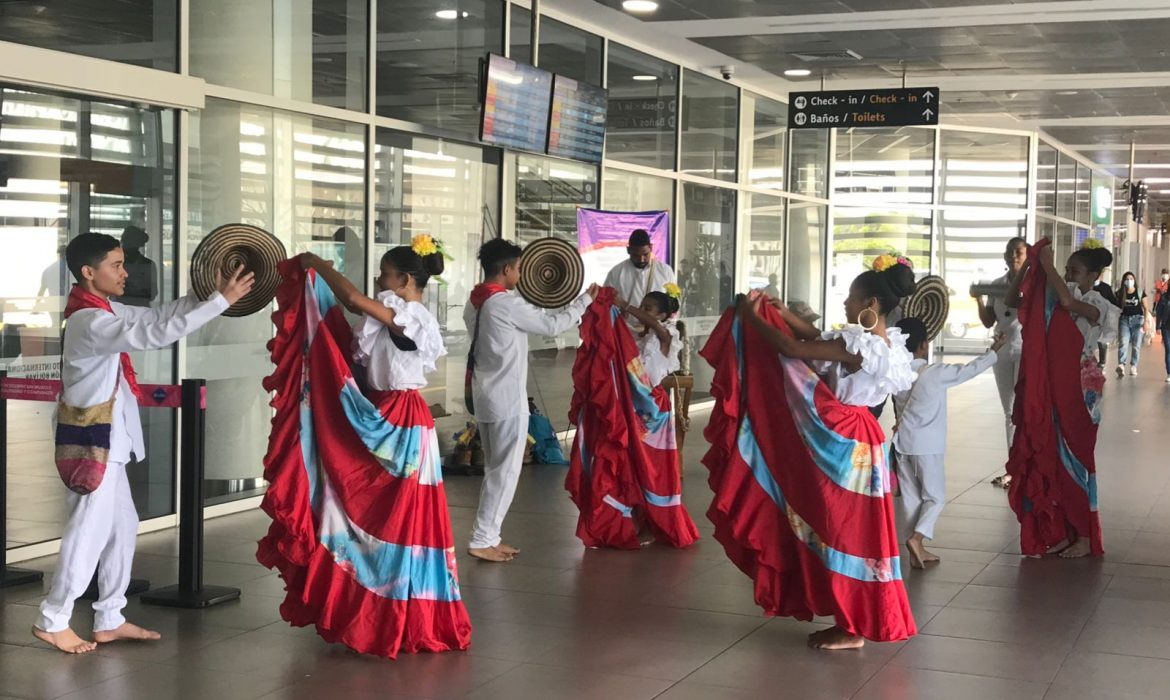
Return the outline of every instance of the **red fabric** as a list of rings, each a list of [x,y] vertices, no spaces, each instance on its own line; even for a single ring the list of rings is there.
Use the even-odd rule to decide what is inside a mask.
[[[705,435],[712,446],[704,459],[714,497],[707,514],[715,526],[715,535],[734,564],[754,580],[755,599],[768,616],[788,616],[807,621],[816,616],[830,616],[845,631],[875,641],[900,641],[917,633],[903,583],[892,567],[900,567],[892,497],[884,485],[880,496],[858,493],[839,486],[818,466],[792,411],[806,399],[793,377],[814,383],[813,400],[819,420],[834,434],[860,443],[859,448],[883,454],[884,434],[867,407],[842,405],[823,381],[815,380],[805,363],[780,357],[748,323],[740,326],[743,367],[737,348],[735,310],[725,312],[701,354],[716,370],[711,387],[716,402]],[[863,578],[834,571],[821,556],[828,548],[863,561],[871,575]],[[748,418],[759,456],[743,455],[738,437]],[[774,308],[766,304],[760,309],[765,321],[786,333],[792,333]],[[783,502],[762,486],[761,477],[773,480]],[[748,459],[754,458],[767,475],[754,474]],[[848,468],[857,468],[857,452]]]
[[[85,291],[78,285],[74,285],[71,289],[63,316],[68,319],[72,314],[82,309],[93,308],[103,310],[112,314],[112,307],[108,299]],[[122,373],[128,386],[135,397],[141,399],[142,393],[137,380],[137,376],[128,353],[121,353],[120,358]]]
[[[1037,261],[1040,252],[1051,243],[1045,239],[1030,248],[1029,259],[1033,262],[1021,286],[1022,300],[1019,312],[1023,342],[1013,413],[1016,429],[1006,469],[1012,477],[1008,499],[1021,525],[1021,552],[1026,555],[1041,555],[1073,534],[1089,539],[1092,554],[1104,554],[1098,513],[1091,507],[1087,491],[1071,475],[1059,452],[1060,440],[1095,481],[1095,447],[1098,428],[1086,405],[1085,389],[1101,392],[1104,381],[1099,372],[1088,372],[1083,382],[1083,337],[1071,314],[1057,303],[1048,318],[1046,312],[1049,293],[1045,271]]]
[[[454,553],[447,504],[441,481],[434,485],[420,484],[417,471],[406,477],[394,476],[372,455],[345,416],[339,397],[348,375],[347,359],[352,335],[339,306],[327,313],[310,341],[306,299],[306,273],[295,258],[280,265],[285,280],[276,291],[278,310],[272,315],[278,334],[268,345],[276,368],[263,385],[275,394],[271,404],[275,410],[264,474],[270,485],[260,506],[273,520],[268,533],[258,544],[257,559],[266,567],[279,569],[288,591],[280,608],[283,619],[298,627],[312,624],[326,641],[342,643],[359,652],[394,658],[398,653],[466,649],[470,646],[471,625],[462,602],[409,597],[405,600],[377,594],[358,582],[353,571],[322,543],[302,447],[301,424],[302,400],[312,411],[313,440],[318,452],[318,473],[327,479],[350,522],[378,539],[398,545],[447,549],[448,569],[454,574]],[[424,400],[417,391],[374,392],[368,397],[392,425],[434,427]]]
[[[645,524],[659,542],[676,547],[687,547],[698,539],[698,530],[682,504],[663,506],[649,502],[644,491],[663,496],[681,494],[681,479],[677,449],[659,449],[642,440],[648,429],[646,421],[636,412],[629,367],[636,362],[635,371],[642,374],[639,351],[627,324],[613,318],[614,289],[604,288],[583,316],[580,332],[582,341],[572,371],[574,390],[569,419],[578,426],[565,485],[580,512],[576,533],[587,547],[640,548],[639,525]],[[667,429],[673,433],[674,425],[669,398],[660,386],[651,394],[659,412],[669,414]],[[629,517],[612,502],[606,502],[606,497],[633,510]],[[648,390],[648,380],[641,380]]]
[[[503,286],[495,283],[485,282],[474,287],[470,296],[470,302],[474,308],[479,309],[490,297],[500,293],[504,293],[508,290]]]

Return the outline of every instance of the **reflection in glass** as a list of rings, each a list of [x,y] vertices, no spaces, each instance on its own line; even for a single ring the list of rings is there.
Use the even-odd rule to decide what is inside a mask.
[[[781,292],[784,261],[783,253],[784,235],[784,199],[755,193],[745,193],[744,197],[746,214],[744,219],[745,229],[741,234],[748,243],[748,255],[746,275],[749,289],[763,289],[773,298],[782,298]]]
[[[791,308],[799,312],[805,307],[809,308],[806,319],[815,324],[822,325],[819,317],[825,313],[821,303],[824,290],[823,270],[824,266],[824,243],[827,230],[827,206],[792,199],[788,206],[788,231],[787,278],[784,282],[785,301]],[[819,318],[812,318],[814,314]]]
[[[747,150],[743,159],[750,165],[748,172],[748,183],[754,186],[780,190],[784,190],[785,148],[785,141],[787,137],[787,104],[745,92],[743,109],[752,115],[752,135],[750,140],[745,140],[744,146]]]
[[[281,239],[290,255],[311,251],[330,261],[361,288],[368,288],[364,245],[365,167],[365,127],[361,125],[308,117],[211,98],[191,120],[188,256],[193,253],[201,239],[220,224],[238,222],[258,225]],[[259,486],[271,410],[260,380],[272,371],[265,345],[274,332],[268,312],[241,318],[216,320],[188,338],[187,374],[208,379],[207,456],[208,493],[212,501],[219,497],[248,495]]]
[[[176,71],[177,61],[179,0],[159,0],[113,3],[78,0],[63,2],[9,0],[0,4],[0,41],[6,41],[166,71]]]
[[[540,49],[538,59],[539,67],[545,70],[596,86],[600,86],[602,82],[602,37],[581,30],[559,21],[543,16],[540,22]],[[512,37],[513,44],[518,41],[529,43],[531,37]]]
[[[377,3],[378,45],[376,77],[377,114],[438,128],[472,139],[478,136],[480,119],[479,82],[480,61],[489,53],[503,54],[503,3],[498,0],[453,0],[444,4],[443,8],[457,10],[454,15],[437,16],[435,3],[428,0],[398,0]]]
[[[1074,219],[1075,210],[1076,169],[1077,165],[1076,161],[1061,151],[1059,157],[1057,171],[1057,217],[1069,219]]]
[[[1091,221],[1090,209],[1091,205],[1091,185],[1092,173],[1090,168],[1083,164],[1077,162],[1076,188],[1074,218],[1078,223],[1087,224]]]
[[[735,213],[736,191],[728,189],[689,183],[682,183],[683,193],[679,215],[679,248],[676,268],[679,285],[683,291],[680,316],[686,323],[695,355],[692,359],[696,396],[708,396],[712,372],[710,366],[696,357],[722,312],[733,302],[735,275]]]
[[[607,85],[609,98],[606,131],[606,158],[662,169],[674,169],[677,117],[677,66],[615,43],[610,43],[608,53]]]
[[[790,192],[816,197],[827,197],[827,180],[829,131],[825,129],[799,129],[791,131]]]
[[[597,208],[598,204],[598,167],[567,160],[519,153],[517,157],[515,189],[516,193],[515,242],[523,245],[536,239],[551,236],[577,243],[577,207]]]
[[[604,172],[603,194],[601,208],[612,211],[673,211],[674,180],[666,178],[629,172],[607,167]]]
[[[510,58],[518,62],[532,64],[531,49],[531,10],[512,4],[511,9],[510,38]]]
[[[736,177],[736,151],[738,127],[738,90],[734,85],[688,70],[684,74],[682,93],[683,109],[681,143],[681,171],[692,174],[720,180],[734,181]]]
[[[368,24],[367,3],[354,0],[303,0],[295,4],[279,0],[190,0],[191,73],[211,83],[275,96],[360,111],[366,110]]]
[[[13,377],[59,379],[63,309],[74,280],[64,264],[64,246],[83,232],[104,233],[135,246],[134,284],[121,301],[151,308],[174,299],[174,113],[3,87],[0,91],[0,230],[6,255],[0,257],[0,365]],[[8,402],[8,501],[6,546],[26,545],[59,537],[68,493],[53,471],[52,403],[12,401]],[[173,514],[173,414],[165,410],[142,410],[147,455],[128,466],[129,483],[141,519]],[[132,360],[142,383],[171,383],[174,379],[174,350],[170,348],[132,354]]]
[[[1056,215],[1057,153],[1056,149],[1041,141],[1038,145],[1037,152],[1037,162],[1036,185],[1037,191],[1036,210],[1038,214]]]

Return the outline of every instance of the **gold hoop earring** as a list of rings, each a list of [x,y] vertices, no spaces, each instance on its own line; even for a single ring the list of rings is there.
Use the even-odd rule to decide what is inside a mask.
[[[860,312],[858,316],[858,324],[866,331],[872,331],[878,323],[879,319],[878,313],[868,306]],[[873,314],[873,323],[868,325],[864,324],[862,320],[863,314],[868,311]]]

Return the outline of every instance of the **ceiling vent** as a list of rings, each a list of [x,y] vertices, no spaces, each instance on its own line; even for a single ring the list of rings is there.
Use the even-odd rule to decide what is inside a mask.
[[[862,56],[854,51],[846,49],[846,50],[808,51],[790,53],[789,55],[802,61],[810,63],[839,62],[845,62],[858,61],[862,60]]]

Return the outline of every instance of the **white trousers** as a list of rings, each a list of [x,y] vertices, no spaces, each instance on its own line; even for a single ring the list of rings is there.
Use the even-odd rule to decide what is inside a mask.
[[[1008,352],[1003,352],[999,354],[996,364],[993,367],[993,372],[1005,417],[1005,430],[1008,449],[1010,450],[1014,435],[1015,428],[1012,421],[1012,415],[1014,404],[1014,391],[1018,377],[1020,358]]]
[[[494,422],[478,423],[478,432],[484,453],[485,473],[481,488],[478,508],[469,547],[479,549],[500,545],[502,525],[514,496],[521,470],[528,436],[528,415],[523,415]]]
[[[136,541],[138,518],[129,487],[124,463],[110,462],[99,488],[89,494],[81,495],[71,492],[67,498],[70,516],[62,537],[57,570],[48,596],[41,604],[36,627],[48,632],[60,632],[69,626],[75,600],[87,590],[96,569],[98,576],[99,598],[93,605],[95,616],[93,628],[95,632],[115,629],[125,622],[122,612],[127,602],[125,595],[131,576],[131,568]]]
[[[906,455],[899,453],[897,457],[897,470],[901,497],[900,508],[907,536],[915,532],[920,533],[927,539],[933,539],[934,528],[946,502],[944,459],[943,454],[923,455]]]

